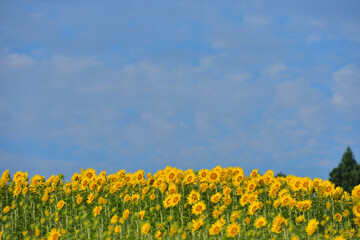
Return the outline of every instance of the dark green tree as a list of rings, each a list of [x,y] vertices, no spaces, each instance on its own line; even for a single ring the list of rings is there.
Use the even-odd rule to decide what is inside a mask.
[[[275,177],[286,177],[287,175],[280,171]]]
[[[360,165],[358,165],[351,150],[349,146],[348,146],[344,154],[343,153],[342,159],[338,166],[331,171],[329,180],[335,184],[337,186],[338,186],[342,187],[345,191],[350,192],[352,191],[353,187],[354,187],[360,184]]]

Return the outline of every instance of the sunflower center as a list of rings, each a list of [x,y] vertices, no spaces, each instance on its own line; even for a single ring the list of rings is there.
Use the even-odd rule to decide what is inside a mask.
[[[217,174],[216,173],[212,173],[210,177],[212,180],[216,179],[217,178]]]
[[[202,206],[197,206],[196,209],[196,211],[200,212],[202,210]]]

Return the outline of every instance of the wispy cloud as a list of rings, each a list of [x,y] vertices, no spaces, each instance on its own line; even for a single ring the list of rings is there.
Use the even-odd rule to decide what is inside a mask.
[[[175,3],[146,3],[140,8],[138,4],[114,2],[111,6],[90,1],[86,9],[79,3],[62,2],[45,4],[32,2],[29,10],[21,1],[16,5],[5,4],[0,13],[0,76],[1,80],[0,97],[0,165],[16,170],[21,165],[33,172],[50,174],[53,167],[69,175],[84,166],[113,171],[123,168],[133,172],[141,166],[147,171],[155,171],[168,165],[184,168],[209,168],[218,165],[243,166],[247,172],[256,167],[265,172],[269,168],[290,174],[326,177],[349,143],[356,154],[360,148],[358,121],[360,109],[359,88],[358,43],[353,40],[360,36],[353,26],[358,17],[357,11],[346,12],[348,6],[327,5],[310,2],[299,4],[277,1],[273,5],[263,1],[235,4],[214,2],[206,4],[183,1]],[[342,20],[333,22],[334,14]],[[285,11],[278,11],[280,2]]]

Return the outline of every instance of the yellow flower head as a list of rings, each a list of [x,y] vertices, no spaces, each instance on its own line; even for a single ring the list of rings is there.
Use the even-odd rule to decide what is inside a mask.
[[[338,222],[341,222],[342,218],[342,215],[340,213],[336,213],[335,215],[334,213],[333,219]]]
[[[209,234],[211,235],[215,235],[219,234],[221,230],[223,225],[221,221],[219,220],[217,220],[214,224],[213,223],[209,229]]]
[[[229,237],[233,237],[237,236],[240,231],[240,225],[236,223],[231,223],[231,225],[230,223],[226,229],[226,236]]]
[[[262,216],[261,216],[255,220],[254,226],[257,228],[263,227],[266,226],[267,222],[265,218]]]
[[[94,216],[95,216],[99,215],[102,209],[102,206],[96,206],[93,210],[93,212]]]
[[[194,190],[192,190],[189,194],[187,198],[188,205],[189,204],[191,205],[200,200],[200,193]]]
[[[61,234],[59,229],[56,229],[54,227],[48,235],[48,238],[46,239],[51,240],[58,240],[60,238]]]
[[[192,232],[194,232],[200,228],[203,224],[203,220],[204,219],[200,218],[197,220],[192,220],[192,224],[191,229],[192,227]]]
[[[196,202],[192,207],[192,213],[196,215],[198,215],[202,213],[206,208],[206,206],[204,202],[202,201],[198,201],[200,202]]]
[[[147,235],[150,230],[150,224],[148,223],[146,223],[142,225],[141,230],[141,234],[143,235]]]
[[[356,217],[360,217],[360,201],[358,204],[354,205],[352,209],[354,214]]]
[[[309,236],[310,235],[314,234],[315,230],[316,232],[317,226],[319,223],[316,219],[311,219],[308,224],[306,228],[306,232]]]
[[[66,203],[62,200],[61,200],[57,203],[57,207],[59,210],[62,209],[65,204]]]
[[[215,194],[211,196],[210,201],[215,204],[216,203],[220,201],[222,195],[220,194],[222,193],[217,192],[219,193],[215,193]]]

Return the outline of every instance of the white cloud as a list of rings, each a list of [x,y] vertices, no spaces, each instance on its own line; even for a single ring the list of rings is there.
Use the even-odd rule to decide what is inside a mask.
[[[333,102],[336,106],[353,108],[355,110],[360,111],[360,66],[353,64],[349,64],[333,74],[334,81],[333,92]]]
[[[265,73],[273,77],[278,75],[288,70],[288,67],[284,64],[282,63],[279,63],[271,65],[266,68]]]
[[[6,61],[9,66],[13,68],[18,68],[31,66],[36,62],[34,59],[29,56],[25,54],[11,53],[13,54],[8,55]]]
[[[270,22],[270,21],[267,17],[259,15],[248,15],[244,17],[244,22],[249,25],[257,27],[263,27],[269,24]]]
[[[317,43],[322,41],[322,40],[321,36],[317,35],[308,35],[306,38],[306,42],[311,44],[312,43]]]

